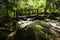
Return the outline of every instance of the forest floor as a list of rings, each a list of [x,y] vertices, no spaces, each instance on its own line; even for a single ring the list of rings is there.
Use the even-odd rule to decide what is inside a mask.
[[[27,20],[28,18],[31,18],[31,21],[35,21],[35,20],[44,20],[47,19],[48,21],[51,21],[46,18],[52,19],[52,20],[57,20],[57,21],[60,21],[60,17],[58,16],[58,17],[54,17],[54,16],[44,16],[44,15],[39,15],[39,16],[36,16],[36,15],[31,15],[31,16],[21,16],[21,20],[24,20],[24,21]],[[8,28],[10,29],[10,26],[12,26],[13,27],[13,25],[12,25],[12,20],[9,21],[8,19],[7,20],[2,19],[0,20],[0,24],[2,24],[0,25],[1,26],[1,29],[3,27],[7,28],[7,29],[4,29],[3,32],[0,30],[0,33],[2,32],[2,33],[5,33],[5,34],[2,34],[2,39],[4,39],[4,37],[3,36],[6,36],[6,33],[9,35],[10,33],[7,33],[8,32]],[[60,40],[60,37],[57,36],[57,37],[54,37],[54,39],[53,40]],[[41,27],[42,28],[40,25],[38,25],[39,22],[36,23],[36,25],[33,25],[37,27]],[[53,30],[52,31],[55,33]],[[7,28],[7,27],[9,27]],[[60,32],[59,33],[60,34]],[[20,19],[19,20],[20,20]],[[5,22],[4,21],[5,21]],[[55,21],[54,21],[55,22]],[[28,23],[28,22],[27,22]],[[30,25],[31,26],[31,25]],[[56,34],[55,34],[56,35]]]

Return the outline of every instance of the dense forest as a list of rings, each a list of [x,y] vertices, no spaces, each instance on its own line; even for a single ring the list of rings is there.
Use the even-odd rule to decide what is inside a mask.
[[[60,0],[0,0],[0,40],[60,40],[60,24],[59,26],[60,22]],[[57,23],[57,26],[56,27],[51,23]],[[27,26],[24,26],[25,25]]]

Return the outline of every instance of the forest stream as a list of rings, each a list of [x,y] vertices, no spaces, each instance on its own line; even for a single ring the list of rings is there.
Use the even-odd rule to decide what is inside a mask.
[[[54,38],[53,40],[60,40],[60,22],[56,20],[46,19],[41,23],[46,24],[47,24],[48,28],[49,26],[51,31],[56,37],[56,39]],[[19,24],[21,28],[25,28],[27,26],[31,24],[33,24],[37,22],[40,23],[38,22],[43,20],[34,20],[33,22],[31,18],[28,18],[28,19],[24,21],[25,20],[22,20],[18,21],[18,25]],[[52,40],[51,38],[49,39]]]

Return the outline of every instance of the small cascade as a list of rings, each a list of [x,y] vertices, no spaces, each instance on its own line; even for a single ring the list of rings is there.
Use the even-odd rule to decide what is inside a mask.
[[[18,21],[18,25],[19,24],[21,28],[23,28],[28,25],[33,23],[35,21],[30,21],[33,19],[29,19],[25,20],[26,21],[22,20]]]

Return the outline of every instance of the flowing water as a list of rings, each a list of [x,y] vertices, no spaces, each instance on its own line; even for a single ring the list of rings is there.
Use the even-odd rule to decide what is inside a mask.
[[[55,40],[60,40],[60,22],[56,20],[45,19],[49,21],[47,22],[46,23],[46,24],[51,26],[51,28],[50,28],[53,34],[57,36],[56,39],[52,39]],[[22,29],[23,28],[26,27],[28,25],[35,23],[36,20],[32,21],[32,19],[27,19],[26,21],[22,20],[18,21],[18,23]],[[40,21],[40,20],[39,19],[39,21]]]

